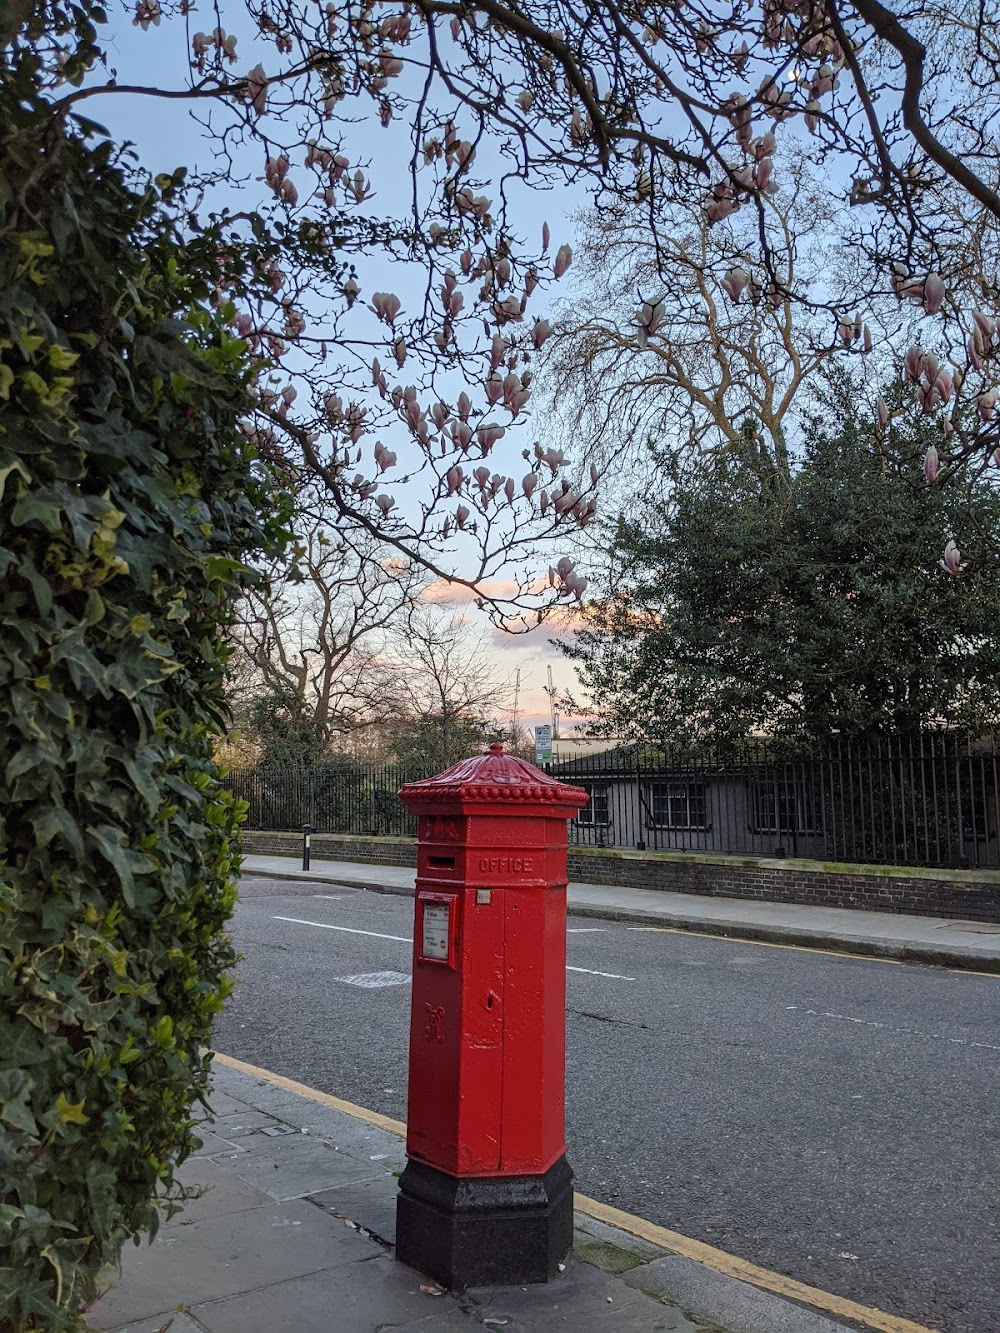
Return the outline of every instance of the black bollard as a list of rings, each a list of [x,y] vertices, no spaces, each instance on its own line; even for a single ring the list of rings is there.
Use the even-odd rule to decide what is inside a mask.
[[[314,828],[309,824],[303,824],[303,833],[302,864],[303,871],[308,871],[310,868],[310,838]]]

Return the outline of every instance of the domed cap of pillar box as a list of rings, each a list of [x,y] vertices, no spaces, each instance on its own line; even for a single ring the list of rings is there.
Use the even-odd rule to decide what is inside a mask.
[[[488,752],[465,759],[433,778],[404,785],[399,792],[399,797],[412,813],[430,813],[445,805],[454,808],[494,806],[511,815],[538,814],[570,816],[587,803],[590,797],[583,788],[560,782],[526,761],[504,752],[503,744],[494,743]]]

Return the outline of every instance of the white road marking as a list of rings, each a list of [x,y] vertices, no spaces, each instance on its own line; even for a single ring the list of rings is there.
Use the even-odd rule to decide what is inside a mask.
[[[795,1005],[785,1006],[786,1010],[798,1011],[810,1016],[817,1016],[858,1025],[906,1035],[912,1035],[980,1049],[1000,1050],[1000,1046],[982,1042],[897,1026],[873,1020],[869,1020],[828,1011],[820,1011]]]
[[[315,897],[326,900],[339,901],[343,899],[343,895],[312,895]]]
[[[370,973],[356,974],[336,978],[339,982],[368,989],[408,985],[411,979],[408,975],[395,971],[380,971]]]
[[[273,919],[299,924],[303,924],[325,929],[403,942],[412,945],[412,939],[408,937],[399,937],[392,935],[318,922],[302,919],[274,915]]]
[[[620,979],[630,981],[635,981],[635,977],[625,976],[618,974],[612,974],[585,968],[571,966],[567,965],[567,971],[590,974],[610,979]]]
[[[298,924],[304,924],[319,928],[396,941],[412,945],[412,939],[408,937],[402,937],[307,920],[276,915],[272,919]],[[583,973],[600,976],[609,979],[618,979],[630,981],[636,981],[634,977],[608,973],[585,968],[575,967],[567,965],[567,971]]]
[[[567,934],[572,933],[605,933],[605,928],[567,928]]]

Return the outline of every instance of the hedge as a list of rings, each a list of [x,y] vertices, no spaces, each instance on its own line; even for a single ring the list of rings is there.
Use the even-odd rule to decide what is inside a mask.
[[[181,239],[175,222],[181,175],[138,185],[97,127],[52,115],[28,62],[0,68],[0,1333],[61,1332],[82,1327],[82,1312],[112,1280],[124,1241],[155,1233],[164,1205],[183,1196],[174,1170],[195,1147],[208,1084],[210,1028],[228,993],[234,953],[224,929],[233,905],[239,804],[220,788],[211,742],[225,722],[223,640],[234,598],[252,576],[246,562],[281,540],[284,514],[269,518],[272,479],[253,460],[237,422],[248,405],[250,377],[245,346],[211,307],[206,274],[212,238]]]

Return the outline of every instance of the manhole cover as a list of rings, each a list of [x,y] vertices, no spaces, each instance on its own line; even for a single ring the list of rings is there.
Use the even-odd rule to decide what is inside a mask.
[[[264,1127],[259,1131],[266,1136],[279,1136],[299,1133],[299,1130],[289,1125],[276,1125]]]
[[[337,979],[345,984],[367,988],[379,988],[406,985],[411,981],[409,975],[395,971],[379,971],[341,977]]]

